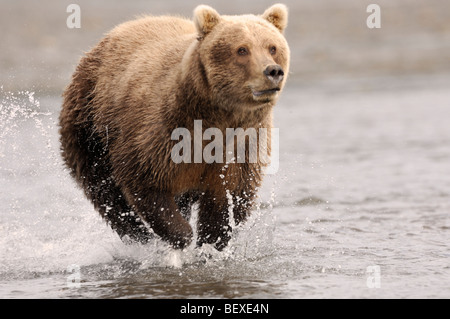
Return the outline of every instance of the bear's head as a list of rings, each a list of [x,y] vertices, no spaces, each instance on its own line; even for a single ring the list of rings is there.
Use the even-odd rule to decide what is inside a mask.
[[[260,106],[275,103],[285,83],[288,74],[290,54],[288,45],[283,35],[283,31],[287,25],[287,9],[285,5],[277,4],[269,8],[261,15],[223,16],[209,6],[201,5],[194,10],[194,21],[198,35],[197,53],[212,97],[217,104],[228,108],[233,106],[256,108]]]

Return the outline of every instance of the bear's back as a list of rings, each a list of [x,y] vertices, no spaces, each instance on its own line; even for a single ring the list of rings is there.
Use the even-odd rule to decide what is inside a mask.
[[[172,55],[176,55],[184,50],[180,47],[180,43],[189,43],[196,35],[195,27],[192,21],[185,19],[176,17],[168,16],[155,17],[151,16],[146,16],[141,18],[123,23],[119,25],[109,32],[105,37],[91,52],[93,56],[101,61],[98,71],[98,78],[103,79],[110,82],[110,84],[116,85],[114,79],[123,81],[124,71],[138,60],[142,60],[155,63],[167,62],[166,54]],[[174,48],[177,51],[172,54]],[[176,59],[181,59],[178,55]]]
[[[99,62],[98,67],[93,71],[95,79],[94,103],[91,103],[91,109],[96,114],[102,114],[101,118],[106,122],[99,125],[108,125],[115,121],[119,121],[118,126],[126,125],[126,121],[116,115],[129,113],[127,118],[132,119],[134,124],[143,122],[143,116],[140,111],[147,115],[149,108],[159,109],[162,100],[167,99],[161,92],[167,92],[167,83],[175,83],[172,78],[176,76],[177,70],[176,65],[180,63],[185,52],[197,35],[194,23],[190,20],[171,16],[164,16],[158,17],[146,16],[119,25],[109,32],[105,37],[88,55]]]
[[[169,41],[176,41],[176,38],[184,35],[196,33],[195,27],[192,21],[182,18],[170,16],[162,16],[158,17],[146,16],[141,18],[123,23],[119,25],[109,32],[109,37],[120,39],[124,44],[137,45],[142,45],[150,42],[154,44]]]

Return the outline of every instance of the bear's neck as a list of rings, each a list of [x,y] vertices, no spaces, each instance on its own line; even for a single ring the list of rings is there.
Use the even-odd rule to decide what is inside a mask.
[[[203,127],[216,127],[220,129],[241,127],[245,129],[249,127],[271,127],[272,111],[272,105],[268,104],[259,108],[250,111],[249,108],[236,106],[230,107],[219,105],[210,95],[211,89],[206,74],[205,68],[201,61],[195,46],[188,49],[188,51],[183,59],[183,66],[189,65],[189,68],[184,69],[180,69],[176,91],[176,101],[174,104],[179,110],[171,113],[179,116],[175,123],[183,123],[187,128],[192,126],[195,120],[203,120]]]

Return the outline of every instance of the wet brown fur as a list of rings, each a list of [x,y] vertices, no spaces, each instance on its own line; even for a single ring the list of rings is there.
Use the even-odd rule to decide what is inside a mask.
[[[266,64],[280,64],[287,74],[289,66],[289,50],[282,34],[287,20],[285,6],[276,5],[260,16],[221,16],[208,6],[199,6],[194,13],[194,21],[173,17],[145,17],[120,25],[107,34],[103,40],[82,58],[63,96],[63,106],[60,116],[60,130],[62,155],[73,176],[103,217],[121,237],[144,243],[152,237],[152,231],[177,248],[183,248],[191,242],[193,235],[188,219],[191,205],[198,201],[199,207],[197,244],[211,243],[221,250],[231,238],[228,209],[232,205],[236,225],[245,220],[252,206],[262,178],[262,163],[222,164],[188,163],[176,164],[171,160],[171,149],[177,142],[170,139],[173,129],[184,127],[193,131],[194,120],[202,120],[203,128],[216,127],[225,132],[225,128],[272,128],[272,109],[278,96],[261,99],[254,99],[250,89],[266,89],[269,84],[262,72]],[[236,54],[237,46],[246,45],[252,53],[244,58]],[[270,45],[277,45],[277,54],[272,56],[267,52]]]

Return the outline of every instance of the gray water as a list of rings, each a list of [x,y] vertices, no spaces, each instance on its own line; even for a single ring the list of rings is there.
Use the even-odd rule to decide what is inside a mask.
[[[343,84],[347,90],[331,85],[327,88],[303,88],[293,82],[287,87],[274,111],[275,126],[280,129],[280,169],[276,175],[267,176],[260,192],[260,203],[247,223],[238,229],[228,247],[222,253],[208,247],[197,249],[189,247],[183,252],[174,251],[157,240],[145,246],[123,244],[102,220],[71,179],[61,163],[56,125],[61,101],[60,97],[38,96],[32,92],[12,92],[1,90],[0,121],[0,298],[347,298],[450,298],[450,292],[450,160],[450,93],[446,77],[435,83],[428,78],[408,79],[405,85],[389,86],[391,79],[379,79],[371,89],[351,89],[355,82]]]
[[[162,1],[78,0],[81,10],[81,29],[71,29],[66,26],[68,0],[0,1],[0,298],[288,298],[450,298],[450,58],[450,2],[446,0],[380,0],[382,29],[369,29],[366,25],[368,0],[283,0],[289,8],[289,24],[285,34],[291,49],[291,65],[288,84],[274,112],[275,125],[280,132],[280,168],[277,174],[266,178],[260,193],[260,203],[247,223],[238,229],[226,250],[220,253],[207,247],[176,252],[157,240],[146,246],[127,246],[110,230],[71,179],[60,158],[56,125],[61,103],[60,96],[82,54],[96,44],[105,33],[117,24],[141,14],[177,14],[190,17],[198,1],[184,0]],[[261,13],[275,1],[230,1],[204,0],[222,14]]]

